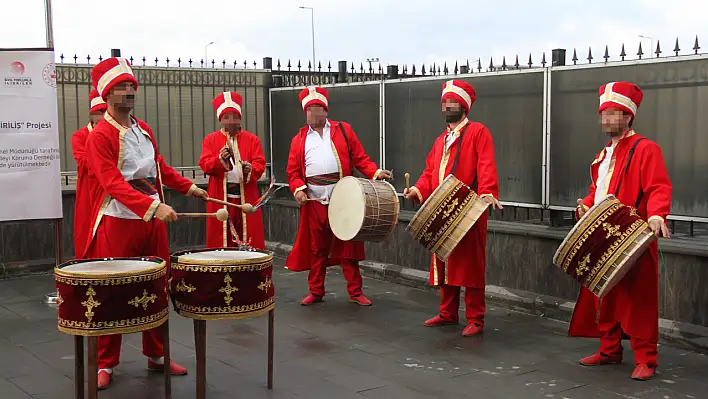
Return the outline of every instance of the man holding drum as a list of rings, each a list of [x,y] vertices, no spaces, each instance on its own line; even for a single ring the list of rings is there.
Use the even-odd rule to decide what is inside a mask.
[[[204,138],[199,163],[202,170],[209,176],[208,191],[210,197],[238,204],[255,203],[259,198],[258,181],[265,171],[266,162],[258,136],[242,129],[242,96],[235,92],[223,92],[214,98],[212,103],[222,128],[218,131],[211,133]],[[228,208],[231,220],[242,241],[250,241],[250,245],[257,249],[265,249],[264,232],[261,209],[247,215],[238,208],[207,202],[207,213],[213,213],[222,208]],[[231,230],[228,225],[229,221],[220,221],[215,218],[206,218],[206,246],[210,248],[236,246]]]
[[[670,237],[665,221],[670,209],[672,189],[660,147],[655,143],[635,133],[631,126],[644,95],[637,85],[626,82],[612,82],[602,86],[599,91],[602,129],[611,139],[592,163],[590,192],[587,197],[578,200],[577,217],[581,218],[595,203],[599,203],[609,194],[613,194],[625,205],[635,207],[640,217],[647,220],[652,231],[659,237]],[[620,363],[623,358],[621,340],[624,332],[629,335],[636,366],[631,378],[638,380],[648,380],[654,376],[657,365],[658,318],[658,244],[655,240],[623,279],[601,300],[585,287],[581,288],[569,329],[569,336],[600,338],[600,348],[598,353],[580,360],[583,365],[591,366]]]
[[[77,164],[77,174],[74,221],[74,247],[75,258],[80,259],[80,254],[84,254],[84,248],[91,230],[91,214],[90,195],[88,191],[91,187],[95,187],[95,183],[91,185],[91,180],[96,178],[89,176],[90,171],[87,163],[86,150],[86,142],[89,134],[99,121],[103,120],[103,115],[107,108],[107,105],[95,88],[90,93],[90,121],[87,126],[74,133],[72,137],[72,152]]]
[[[328,119],[328,91],[320,87],[308,87],[299,92],[299,98],[308,122],[291,141],[287,170],[289,187],[300,207],[299,227],[293,248],[286,261],[286,268],[293,271],[309,271],[308,281],[310,293],[300,303],[306,306],[323,301],[325,290],[324,285],[327,266],[340,264],[347,283],[347,288],[351,301],[363,306],[369,306],[372,302],[362,294],[362,281],[358,261],[365,259],[364,243],[360,241],[341,241],[334,236],[329,225],[328,214],[328,200],[337,181],[343,177],[352,175],[354,167],[371,179],[390,179],[390,172],[379,169],[366,153],[352,128],[349,124]]]
[[[163,184],[183,194],[208,199],[207,193],[182,176],[166,163],[158,151],[154,137],[149,126],[131,115],[138,84],[128,60],[121,58],[109,58],[96,65],[91,72],[92,81],[98,92],[107,103],[108,109],[102,121],[93,130],[87,141],[87,154],[89,167],[97,179],[99,187],[91,192],[92,215],[90,232],[85,250],[87,258],[157,256],[166,261],[170,259],[165,222],[177,220],[177,216],[174,210],[164,202]],[[112,379],[113,369],[119,362],[122,335],[98,336],[98,389],[107,389]],[[143,332],[143,354],[148,357],[148,369],[164,372],[162,327]],[[175,375],[183,375],[187,373],[185,368],[173,362],[169,366],[169,372]]]
[[[481,123],[469,121],[467,117],[476,97],[475,91],[471,85],[461,80],[450,80],[443,84],[441,100],[442,113],[448,125],[446,130],[436,140],[426,160],[426,168],[415,185],[404,190],[404,197],[423,203],[448,175],[452,174],[467,185],[485,201],[496,209],[503,208],[498,200],[498,181],[492,136],[489,130]],[[457,324],[459,315],[460,287],[465,287],[465,297],[467,325],[462,332],[462,336],[472,336],[481,333],[484,325],[487,216],[486,211],[469,230],[452,252],[445,263],[433,255],[430,272],[430,285],[440,286],[441,302],[439,314],[425,322],[425,326],[438,326],[448,324]]]

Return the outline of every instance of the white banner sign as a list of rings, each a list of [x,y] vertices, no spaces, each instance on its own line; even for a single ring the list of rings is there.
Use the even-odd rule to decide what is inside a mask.
[[[63,217],[62,207],[58,113],[55,64],[54,52],[49,50],[6,50],[0,49],[0,188],[0,221],[36,219],[57,219]]]

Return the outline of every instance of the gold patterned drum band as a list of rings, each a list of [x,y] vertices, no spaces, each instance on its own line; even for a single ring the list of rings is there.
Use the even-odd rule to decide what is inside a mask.
[[[656,238],[646,222],[639,215],[635,208],[622,204],[615,196],[610,194],[591,208],[576,224],[556,251],[553,259],[553,263],[582,284],[600,298],[607,294],[626,274]]]
[[[488,210],[488,203],[483,200],[471,189],[453,175],[448,175],[425,202],[411,220],[406,230],[412,234],[413,238],[443,261],[446,261],[455,248],[481,216]]]
[[[74,260],[55,267],[55,280],[58,293],[58,330],[69,334],[83,336],[95,336],[132,333],[148,330],[161,325],[168,320],[169,304],[166,283],[166,261],[156,257],[141,257],[137,258],[117,258]]]
[[[230,319],[238,319],[257,316],[274,308],[274,289],[272,278],[273,253],[269,251],[253,250],[242,250],[234,248],[219,248],[175,252],[171,257],[171,272],[169,284],[171,296],[176,312],[185,317],[201,320]]]

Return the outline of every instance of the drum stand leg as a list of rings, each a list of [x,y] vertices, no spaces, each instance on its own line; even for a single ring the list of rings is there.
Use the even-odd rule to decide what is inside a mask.
[[[88,357],[87,355],[88,363],[87,371],[88,375],[88,399],[98,399],[98,388],[97,384],[98,376],[98,337],[88,337]]]
[[[169,319],[163,325],[164,342],[163,343],[164,375],[164,383],[165,399],[171,399],[171,375],[170,371],[171,367],[171,359],[170,340],[169,323]]]
[[[272,390],[273,386],[273,363],[274,341],[274,309],[269,310],[268,323],[268,364],[267,385],[268,389]]]
[[[196,394],[197,399],[206,399],[206,320],[196,320],[195,318],[194,323],[195,349],[196,353],[197,375],[197,382],[196,386],[197,396]]]
[[[84,367],[85,363],[84,358],[84,341],[83,336],[74,336],[75,346],[75,369],[74,373],[75,389],[75,399],[84,399],[85,394],[84,379],[85,374],[84,371]]]

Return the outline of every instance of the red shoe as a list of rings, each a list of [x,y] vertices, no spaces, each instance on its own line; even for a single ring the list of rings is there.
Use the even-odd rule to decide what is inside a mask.
[[[366,297],[362,294],[358,295],[360,296],[354,297],[350,297],[350,302],[355,303],[362,306],[371,306],[372,302]]]
[[[170,371],[169,369],[171,375],[180,376],[187,374],[187,369],[171,360],[170,367]],[[151,359],[148,359],[148,370],[155,371],[164,372],[164,364],[159,364],[155,362]]]
[[[304,298],[301,302],[301,305],[306,306],[312,305],[312,304],[316,303],[323,302],[323,297],[316,296],[312,294],[310,294]]]
[[[474,323],[470,323],[463,329],[462,334],[462,336],[468,337],[473,336],[479,334],[483,331],[483,326]]]
[[[113,374],[108,372],[104,370],[100,370],[98,373],[97,382],[97,386],[99,390],[103,390],[108,388],[112,382]]]
[[[621,353],[613,355],[606,355],[599,352],[595,354],[584,358],[580,360],[580,364],[587,366],[593,366],[615,364],[622,364],[622,355]]]
[[[429,319],[424,322],[424,325],[428,327],[435,327],[445,325],[458,324],[458,320],[451,320],[445,319],[440,315],[438,315],[434,317]]]
[[[645,381],[649,380],[654,376],[656,368],[650,366],[646,364],[638,364],[635,369],[633,373],[631,378],[635,380],[641,381]]]

